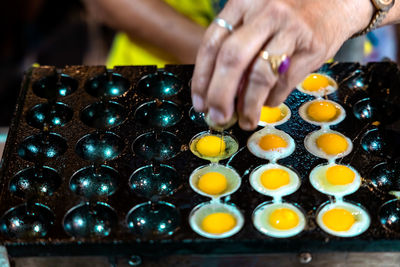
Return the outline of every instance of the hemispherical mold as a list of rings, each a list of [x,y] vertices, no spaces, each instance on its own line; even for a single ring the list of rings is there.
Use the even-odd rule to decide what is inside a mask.
[[[20,144],[17,152],[20,157],[26,160],[33,161],[38,161],[46,159],[54,158],[64,154],[67,149],[67,143],[65,139],[61,136],[55,133],[39,133],[28,137],[23,140]]]
[[[137,121],[146,126],[161,128],[165,128],[173,126],[177,124],[182,118],[182,112],[176,104],[170,101],[164,101],[155,100],[150,102],[145,103],[138,107],[136,111],[134,116]]]
[[[93,78],[88,81],[85,86],[87,93],[95,97],[117,97],[121,96],[127,92],[130,86],[130,82],[126,79],[120,74],[116,73],[104,73]]]
[[[73,112],[71,108],[69,108],[66,104],[59,102],[52,104],[48,103],[44,103],[36,105],[29,110],[26,116],[27,123],[31,126],[38,129],[42,129],[46,126],[51,127],[63,126],[71,120],[73,116]]]
[[[300,106],[299,110],[299,114],[303,120],[307,121],[308,123],[323,127],[326,126],[334,125],[338,124],[344,120],[346,116],[346,113],[343,107],[334,101],[317,99],[305,103]],[[327,103],[328,104],[333,105],[336,112],[336,113],[333,117],[328,120],[324,121],[318,121],[312,118],[309,114],[309,109],[311,104],[315,103],[319,104],[319,102]]]
[[[276,238],[288,238],[297,235],[303,231],[306,225],[306,221],[304,211],[296,204],[276,202],[267,201],[267,202],[262,203],[258,206],[255,209],[252,216],[252,220],[255,227],[258,231],[265,235]],[[271,215],[274,211],[280,209],[289,210],[297,215],[298,220],[297,224],[287,229],[278,229],[272,224],[270,219]],[[285,218],[287,219],[292,218],[293,214]]]
[[[112,207],[105,203],[99,202],[94,204],[86,203],[82,203],[74,207],[67,212],[63,220],[64,229],[66,233],[74,237],[105,237],[110,236],[117,226],[118,222],[116,213]]]
[[[20,171],[14,175],[11,181],[9,186],[9,190],[14,194],[20,197],[43,196],[51,196],[58,189],[61,184],[61,178],[57,171],[49,167],[46,166],[42,167],[30,167]]]
[[[189,178],[189,182],[191,187],[196,193],[209,197],[218,199],[225,196],[233,194],[234,192],[238,190],[241,184],[241,177],[233,168],[219,164],[212,163],[207,165],[199,167],[192,172]],[[222,192],[215,194],[210,194],[201,190],[199,186],[199,181],[202,176],[211,172],[216,172],[223,175],[226,180],[226,188]]]
[[[129,180],[129,184],[133,192],[138,195],[150,199],[154,196],[159,196],[159,197],[171,195],[179,189],[182,184],[182,182],[176,170],[172,167],[167,165],[162,164],[156,167],[151,165],[144,166],[134,171],[131,176]]]
[[[297,85],[297,89],[302,92],[306,94],[311,95],[317,97],[322,97],[326,95],[328,95],[336,91],[338,87],[336,81],[329,76],[323,73],[311,73],[305,78],[312,77],[317,77],[320,75],[326,79],[328,85],[327,86],[317,90],[309,90],[306,88],[304,88],[304,81],[301,83]]]
[[[244,218],[242,214],[238,208],[233,204],[228,203],[224,203],[217,201],[212,201],[210,202],[205,202],[198,205],[190,212],[189,219],[189,223],[193,231],[202,236],[207,238],[214,239],[220,239],[229,237],[234,235],[239,232],[242,228],[244,224]],[[234,217],[235,222],[234,226],[229,230],[219,234],[214,233],[210,233],[203,229],[203,222],[206,217],[215,213],[225,213],[230,215]]]
[[[202,112],[196,112],[194,109],[194,107],[191,107],[189,111],[189,116],[190,120],[196,124],[196,125],[204,127],[207,127],[207,125],[205,121],[205,114]]]
[[[353,113],[356,118],[360,120],[369,121],[376,121],[381,120],[381,116],[379,111],[377,110],[379,109],[377,105],[373,102],[372,102],[370,98],[363,98],[355,103],[353,106]]]
[[[179,139],[175,135],[167,131],[163,131],[158,133],[154,132],[150,132],[143,134],[136,138],[132,145],[132,149],[134,153],[135,153],[144,159],[149,160],[153,159],[159,161],[165,161],[170,159],[176,156],[180,152],[181,144]]]
[[[98,133],[100,132],[93,132],[95,133],[88,134],[84,136],[77,142],[75,150],[78,155],[82,158],[89,161],[96,162],[101,162],[105,161],[112,160],[119,156],[124,148],[124,143],[122,139],[114,133],[110,132]]]
[[[400,200],[396,199],[393,199],[385,203],[380,207],[378,212],[379,220],[383,227],[388,230],[391,231],[395,232],[400,233]]]
[[[369,130],[362,136],[361,141],[361,146],[365,151],[378,156],[387,156],[392,155],[398,153],[398,149],[400,146],[400,135],[393,131],[388,131],[382,130],[378,128],[373,129]]]
[[[237,122],[238,118],[237,114],[238,113],[234,112],[231,117],[230,120],[223,124],[219,124],[214,122],[211,118],[209,113],[206,114],[204,119],[205,119],[206,124],[208,125],[210,129],[221,132],[232,127]]]
[[[291,117],[291,111],[289,107],[286,104],[282,103],[282,104],[275,108],[263,107],[261,112],[260,119],[258,123],[258,125],[264,127],[268,125],[271,126],[277,126],[286,123]],[[263,110],[277,110],[275,109],[279,109],[280,113],[277,114],[281,116],[277,118],[276,119],[276,114],[275,114],[271,116],[270,112],[263,113],[266,112]]]
[[[165,202],[148,202],[137,205],[130,210],[126,218],[126,222],[128,227],[132,233],[143,238],[149,239],[162,237],[171,235],[178,230],[180,223],[180,214],[177,208],[173,205],[169,203]]]
[[[400,166],[396,166],[395,164],[388,163],[386,162],[381,162],[373,167],[373,168],[368,176],[369,179],[373,186],[383,191],[388,191],[394,189],[400,189]]]
[[[119,182],[120,177],[117,171],[111,167],[104,165],[98,167],[94,166],[88,166],[81,169],[74,173],[71,178],[69,186],[72,192],[76,193],[75,194],[83,196],[87,198],[95,197],[110,196],[117,190]]]
[[[54,99],[67,96],[71,94],[76,91],[78,85],[78,81],[65,74],[61,74],[59,75],[53,75],[45,77],[37,81],[32,85],[33,91],[36,95],[42,98],[50,99]]]
[[[110,129],[119,125],[123,123],[127,118],[127,110],[120,104],[116,102],[112,101],[101,101],[92,104],[88,106],[81,111],[80,117],[81,121],[90,127],[100,129]]]
[[[30,204],[24,203],[9,210],[4,214],[0,220],[0,231],[4,237],[5,236],[12,238],[39,238],[44,237],[50,232],[51,228],[54,223],[54,215],[52,211],[46,206],[42,204],[38,203]]]
[[[171,97],[177,94],[182,90],[183,86],[183,82],[177,78],[174,74],[167,72],[163,71],[159,71],[145,76],[140,79],[137,85],[138,91],[147,96],[164,99]]]

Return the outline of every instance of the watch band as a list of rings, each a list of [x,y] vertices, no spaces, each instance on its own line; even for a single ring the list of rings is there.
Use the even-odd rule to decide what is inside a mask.
[[[373,17],[367,28],[366,28],[360,32],[359,32],[352,36],[352,38],[354,38],[365,34],[377,28],[382,22],[386,16],[388,12],[389,11],[382,11],[378,10]]]

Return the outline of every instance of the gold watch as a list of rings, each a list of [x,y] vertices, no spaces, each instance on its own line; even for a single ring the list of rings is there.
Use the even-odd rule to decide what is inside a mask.
[[[371,1],[373,5],[376,10],[368,26],[362,31],[354,35],[353,38],[358,36],[363,35],[373,30],[379,26],[382,22],[391,8],[392,8],[395,2],[395,0],[371,0]]]

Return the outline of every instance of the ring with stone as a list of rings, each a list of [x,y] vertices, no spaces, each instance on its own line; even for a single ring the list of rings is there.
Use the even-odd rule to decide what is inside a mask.
[[[264,50],[260,52],[260,57],[265,60],[269,62],[271,66],[271,68],[275,75],[282,74],[286,73],[290,66],[290,58],[285,54],[277,55],[273,55],[268,52],[269,51]]]
[[[225,20],[221,18],[215,18],[213,22],[217,24],[219,26],[228,30],[230,33],[233,32],[233,25],[232,25]]]

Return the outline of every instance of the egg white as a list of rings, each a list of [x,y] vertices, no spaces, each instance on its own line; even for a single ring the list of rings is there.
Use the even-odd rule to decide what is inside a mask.
[[[218,201],[211,201],[209,202],[202,203],[198,205],[190,212],[189,219],[189,223],[193,231],[202,236],[208,238],[215,239],[219,239],[226,238],[232,236],[241,230],[244,224],[244,218],[242,214],[239,210],[234,204],[222,203]],[[206,216],[216,212],[230,213],[236,220],[236,225],[231,230],[221,234],[212,234],[207,232],[203,230],[201,226],[202,222]]]
[[[290,156],[294,152],[295,148],[295,143],[292,137],[286,133],[280,130],[268,126],[252,134],[248,140],[247,145],[250,152],[254,155],[260,158],[270,160],[272,163],[280,159]],[[259,145],[260,139],[267,134],[274,134],[279,136],[283,138],[287,143],[288,147],[273,151],[266,151],[262,149]]]
[[[304,141],[304,145],[308,152],[320,158],[331,160],[344,157],[351,153],[353,146],[352,142],[349,138],[338,132],[333,130],[327,129],[322,129],[312,132],[305,137]],[[346,150],[346,151],[337,155],[329,155],[325,153],[322,149],[318,148],[316,141],[321,135],[327,133],[332,133],[337,134],[343,137],[347,140],[348,146]]]
[[[197,193],[201,195],[216,199],[232,194],[237,191],[241,184],[241,177],[233,168],[219,164],[212,163],[207,165],[201,166],[193,171],[189,178],[189,182],[192,189]],[[201,176],[210,172],[216,172],[220,173],[226,177],[227,181],[227,189],[222,192],[221,194],[213,195],[208,194],[199,189],[198,184],[199,180]]]
[[[308,91],[303,88],[302,84],[304,80],[299,84],[297,85],[297,89],[302,92],[306,94],[311,95],[317,97],[322,97],[326,95],[328,95],[334,92],[338,89],[338,85],[337,85],[336,81],[329,76],[325,74],[321,73],[312,73],[308,75],[307,76],[306,78],[311,75],[318,74],[322,75],[328,79],[329,81],[329,86],[323,89],[316,91]]]
[[[301,183],[298,174],[289,168],[278,164],[268,164],[262,165],[254,169],[250,175],[250,183],[253,188],[258,192],[264,195],[270,196],[278,199],[284,196],[289,195],[295,192],[299,188]],[[289,173],[290,180],[289,184],[273,190],[268,189],[263,186],[261,182],[261,176],[263,172],[270,169],[281,169]]]
[[[286,104],[282,103],[279,107],[282,113],[286,114],[285,117],[278,121],[273,123],[268,123],[260,120],[258,123],[258,125],[263,127],[268,125],[271,126],[277,126],[286,123],[291,117],[291,111],[289,107]]]
[[[355,177],[352,183],[345,185],[333,185],[329,183],[326,177],[326,173],[327,169],[331,167],[337,165],[341,165],[334,163],[327,164],[322,164],[315,167],[311,172],[309,176],[310,182],[315,189],[324,194],[332,195],[338,198],[351,194],[358,190],[361,184],[361,178],[359,174],[352,166],[346,165],[345,166],[351,169],[355,173]]]
[[[299,110],[299,114],[303,120],[304,120],[311,124],[323,127],[327,127],[327,126],[339,124],[342,120],[343,121],[346,116],[346,113],[343,107],[337,103],[333,101],[329,100],[322,100],[333,104],[339,111],[340,109],[339,114],[334,120],[327,122],[319,122],[314,120],[308,115],[307,110],[310,105],[314,102],[319,101],[323,101],[320,99],[314,99],[316,100],[306,102],[300,106]]]
[[[190,142],[189,145],[191,152],[198,157],[213,162],[217,162],[221,160],[226,159],[230,157],[235,153],[237,152],[238,148],[239,147],[238,142],[235,137],[226,132],[224,132],[223,137],[222,137],[225,143],[225,150],[223,154],[221,155],[213,157],[202,155],[197,149],[197,143],[202,137],[207,136],[216,136],[221,137],[221,135],[212,134],[210,131],[203,131],[193,137]]]
[[[338,201],[334,203],[328,201],[321,205],[317,214],[317,223],[321,229],[329,234],[340,237],[353,237],[361,234],[369,228],[371,220],[369,215],[365,208],[358,205],[355,205],[351,203],[342,201]],[[325,226],[322,219],[324,213],[334,208],[342,208],[347,210],[355,216],[355,222],[352,226],[348,231],[336,231],[332,230]]]
[[[254,210],[252,217],[253,223],[256,229],[263,234],[273,237],[278,238],[286,238],[294,236],[298,234],[303,231],[306,225],[306,220],[303,211],[299,208],[292,204],[288,203],[274,203],[269,201],[261,204]],[[281,208],[287,208],[293,211],[298,215],[299,221],[298,225],[291,229],[287,230],[282,230],[274,228],[269,222],[269,215],[275,210]]]

